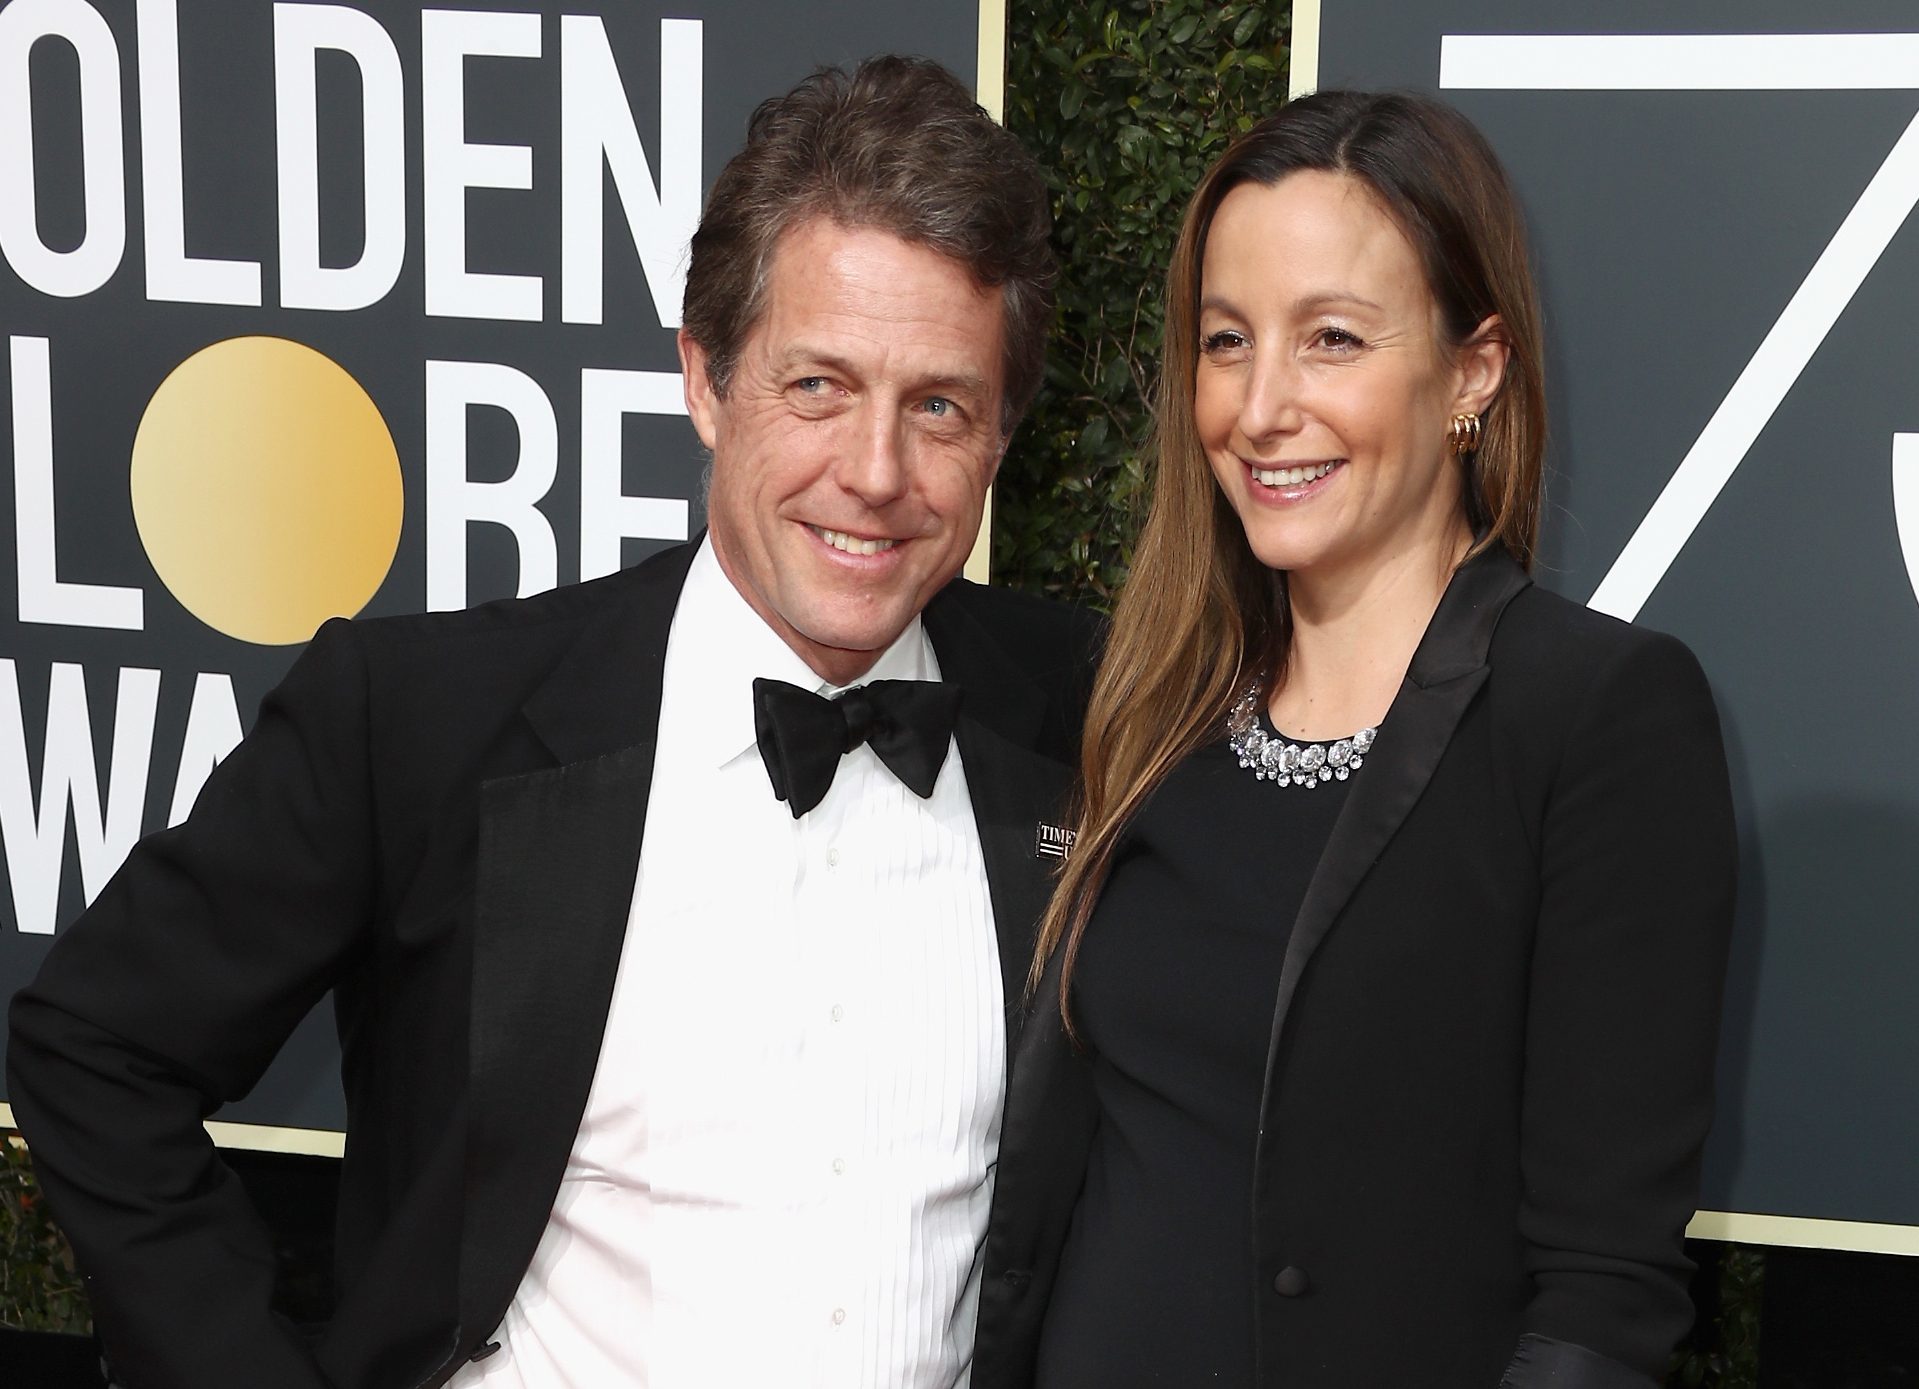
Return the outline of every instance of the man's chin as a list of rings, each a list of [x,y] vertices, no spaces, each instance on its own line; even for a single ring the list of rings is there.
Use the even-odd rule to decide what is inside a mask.
[[[851,624],[822,622],[796,632],[803,645],[798,652],[816,672],[836,684],[845,684],[857,679],[873,666],[919,613],[914,607],[903,612],[896,621]]]

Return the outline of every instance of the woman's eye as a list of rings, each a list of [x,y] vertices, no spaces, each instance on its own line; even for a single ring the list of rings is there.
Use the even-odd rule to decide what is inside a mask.
[[[1244,335],[1235,330],[1221,330],[1203,337],[1201,346],[1204,353],[1213,354],[1238,350],[1248,345]]]
[[[1328,327],[1321,330],[1317,338],[1321,345],[1338,350],[1346,350],[1363,346],[1362,341],[1353,334],[1341,328]]]

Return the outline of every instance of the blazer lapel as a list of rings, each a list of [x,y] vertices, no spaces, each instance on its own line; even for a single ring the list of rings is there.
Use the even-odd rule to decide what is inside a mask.
[[[964,692],[955,733],[983,852],[995,921],[1008,1029],[1008,1056],[1011,1060],[1034,943],[1034,930],[1052,887],[1051,860],[1040,857],[1037,839],[1041,815],[1062,813],[1073,770],[1067,763],[1035,750],[1048,707],[1044,692],[963,605],[959,593],[949,586],[925,611],[926,626],[944,677],[961,685]]]
[[[1426,788],[1460,720],[1487,677],[1486,656],[1496,624],[1507,603],[1532,581],[1502,548],[1492,548],[1463,565],[1452,578],[1410,664],[1386,725],[1361,775],[1356,777],[1298,911],[1282,966],[1265,1070],[1259,1144],[1263,1148],[1271,1128],[1275,1073],[1285,1021],[1306,966],[1373,864],[1378,860]]]
[[[545,1226],[594,1075],[633,891],[652,772],[666,642],[673,612],[695,547],[689,545],[651,560],[631,574],[629,593],[584,626],[579,641],[522,708],[525,717],[558,765],[488,782],[481,789],[470,1039],[468,1160],[461,1249],[461,1321],[469,1332],[491,1330],[505,1310]]]

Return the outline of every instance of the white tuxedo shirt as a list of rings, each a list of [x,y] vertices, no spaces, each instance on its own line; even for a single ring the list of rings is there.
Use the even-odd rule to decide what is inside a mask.
[[[545,1235],[497,1334],[501,1350],[462,1369],[452,1389],[704,1389],[709,1386],[947,1389],[967,1383],[1005,1080],[1004,999],[983,861],[961,759],[951,746],[932,797],[922,802],[863,747],[844,757],[826,799],[798,820],[772,793],[755,741],[750,684],[761,675],[834,694],[749,608],[703,544],[686,581],[669,637],[655,767],[633,904],[592,1092]],[[937,661],[917,619],[864,678],[938,679]]]

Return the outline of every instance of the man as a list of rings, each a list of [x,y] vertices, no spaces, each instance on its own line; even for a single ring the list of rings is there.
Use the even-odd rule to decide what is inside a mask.
[[[690,417],[713,456],[706,537],[618,576],[469,612],[327,625],[261,711],[255,730],[208,784],[188,825],[144,842],[13,1005],[9,1093],[88,1279],[109,1363],[124,1386],[306,1386],[951,1385],[967,1381],[1009,1037],[1048,875],[1038,833],[1065,790],[1086,658],[1085,624],[1047,604],[951,581],[963,563],[1009,433],[1037,385],[1052,279],[1044,192],[1034,165],[950,76],[928,63],[883,59],[811,80],[755,113],[747,147],[719,177],[692,248],[681,347]],[[311,1348],[271,1317],[272,1251],[198,1121],[251,1086],[291,1027],[329,987],[336,998],[349,1120],[338,1235],[339,1307]]]

